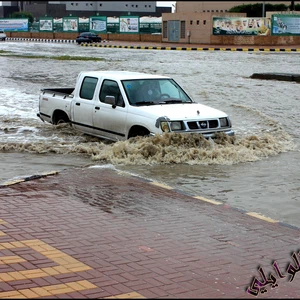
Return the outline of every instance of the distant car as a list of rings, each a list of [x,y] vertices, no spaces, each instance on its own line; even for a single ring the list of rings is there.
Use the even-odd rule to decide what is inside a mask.
[[[4,31],[2,30],[0,30],[0,40],[5,41],[6,37],[6,35]]]
[[[76,39],[76,43],[80,44],[82,43],[86,43],[101,42],[101,37],[94,33],[90,32],[82,32]]]

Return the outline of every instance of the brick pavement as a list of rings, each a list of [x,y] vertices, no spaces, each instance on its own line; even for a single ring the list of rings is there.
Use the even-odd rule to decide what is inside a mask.
[[[233,208],[219,202],[196,195],[189,195],[158,183],[106,168],[71,168],[58,173],[54,172],[43,176],[34,176],[0,186],[0,298],[116,298],[296,298],[300,296],[298,271],[299,229],[253,214]],[[258,292],[257,297],[245,291],[254,282],[256,277],[264,288],[252,290]],[[273,274],[278,286],[270,281],[263,281],[258,270],[259,265],[269,280],[269,271]]]

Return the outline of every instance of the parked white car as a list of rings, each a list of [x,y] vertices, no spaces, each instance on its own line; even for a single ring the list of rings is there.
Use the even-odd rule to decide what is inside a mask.
[[[0,40],[5,41],[6,37],[6,35],[4,31],[2,30],[0,30]]]

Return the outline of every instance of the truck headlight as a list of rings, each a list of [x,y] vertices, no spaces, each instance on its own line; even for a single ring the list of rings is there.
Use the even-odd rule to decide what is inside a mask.
[[[230,124],[229,120],[227,119],[229,118],[221,118],[219,119],[220,121],[220,126],[223,127],[228,127]]]
[[[174,121],[176,122],[170,122],[171,130],[174,131],[178,131],[183,129],[182,122],[178,121]]]
[[[160,123],[161,128],[163,132],[170,132],[170,130],[168,122],[164,121]]]

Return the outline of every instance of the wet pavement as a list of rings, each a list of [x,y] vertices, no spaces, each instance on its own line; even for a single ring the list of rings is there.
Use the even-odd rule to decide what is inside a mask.
[[[95,166],[82,168],[72,168],[58,172],[24,178],[14,182],[7,182],[0,187],[0,298],[250,298],[299,298],[299,278],[296,274],[299,270],[299,229],[250,212],[239,210],[211,199],[185,193],[146,179],[105,167]]]

